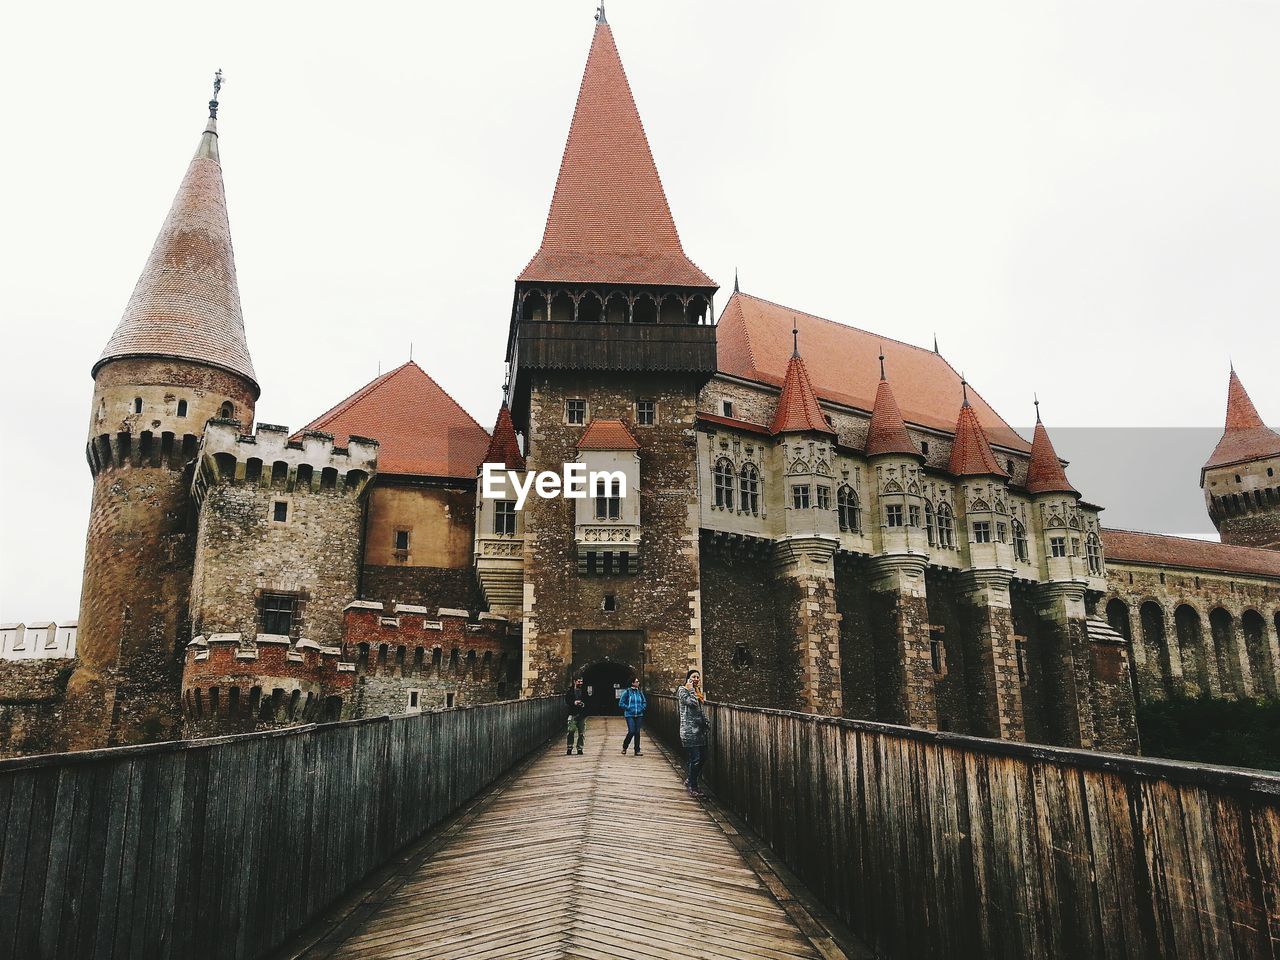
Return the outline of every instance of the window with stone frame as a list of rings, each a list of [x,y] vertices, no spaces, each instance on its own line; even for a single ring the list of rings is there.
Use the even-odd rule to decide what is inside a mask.
[[[940,503],[937,508],[937,534],[938,546],[945,549],[955,549],[954,518],[950,505],[946,503]]]
[[[1008,533],[1007,526],[1004,522],[997,522],[996,527],[996,538],[998,542],[1005,543],[1007,542]]]
[[[585,399],[568,399],[565,405],[565,413],[566,423],[570,425],[585,425],[586,420],[587,405]]]
[[[1052,557],[1067,557],[1067,546],[1065,537],[1058,536],[1050,538],[1050,552]]]
[[[713,472],[713,484],[714,506],[728,510],[733,510],[734,494],[734,469],[731,461],[725,457],[717,460]]]
[[[1081,555],[1080,545],[1080,541],[1078,537],[1071,537],[1071,556],[1077,557]]]
[[[989,521],[975,521],[973,525],[973,534],[974,542],[979,543],[990,543],[992,539],[991,524]]]
[[[902,504],[889,504],[885,506],[886,516],[886,525],[889,527],[902,527],[904,523]]]
[[[937,534],[936,515],[932,502],[926,499],[924,503],[924,513],[927,542],[930,547],[937,546]]]
[[[1017,560],[1021,562],[1029,562],[1029,543],[1025,525],[1020,521],[1015,519],[1012,523],[1014,552]]]
[[[409,553],[410,533],[408,529],[396,529],[393,534],[393,557],[398,564],[407,564]]]
[[[816,500],[817,508],[821,510],[829,510],[831,506],[830,501],[830,488],[824,485],[817,485],[816,490]]]
[[[739,476],[739,505],[742,512],[757,516],[759,515],[760,476],[757,468],[752,464],[748,463],[743,466]]]
[[[792,486],[792,505],[793,509],[809,509],[811,505],[811,494],[809,485],[805,484],[796,484]]]
[[[839,486],[837,493],[837,507],[840,530],[850,532],[859,532],[861,524],[860,506],[856,491],[847,484]]]
[[[273,511],[272,516],[273,522],[284,523],[288,520],[288,501],[273,501]]]
[[[493,532],[497,535],[514,535],[516,528],[516,506],[514,500],[496,500],[494,504],[494,519]]]
[[[259,633],[283,636],[290,636],[297,613],[298,598],[295,594],[268,593],[261,596],[259,612]]]
[[[732,401],[722,399],[721,404],[722,415],[731,418],[734,416],[734,410]]]
[[[908,522],[911,527],[918,527],[921,525],[921,508],[917,505],[913,504],[908,506]]]
[[[176,415],[180,418],[184,418],[187,416],[188,404],[185,399],[180,399],[177,404],[177,410]]]
[[[1090,533],[1086,541],[1086,555],[1089,572],[1094,576],[1103,576],[1103,567],[1101,543],[1096,533]]]
[[[642,399],[637,401],[636,412],[637,410],[637,424],[640,426],[652,426],[656,424],[656,401],[649,399]]]
[[[607,480],[597,480],[596,489],[594,493],[595,507],[595,516],[598,521],[620,519],[620,480]]]

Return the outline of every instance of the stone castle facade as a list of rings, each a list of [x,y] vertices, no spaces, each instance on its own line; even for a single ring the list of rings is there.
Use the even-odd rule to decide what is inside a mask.
[[[1224,436],[1200,478],[1222,544],[1104,529],[1096,506],[1073,487],[1040,418],[1028,443],[940,355],[734,290],[717,316],[717,285],[685,255],[608,24],[595,31],[542,243],[516,279],[506,355],[510,377],[492,431],[486,431],[413,362],[382,375],[299,430],[255,421],[260,392],[244,333],[218,149],[216,106],[124,316],[95,367],[86,455],[94,481],[75,669],[26,698],[20,685],[0,682],[0,719],[9,718],[5,752],[96,747],[557,693],[574,675],[585,675],[601,701],[637,673],[651,689],[670,688],[697,665],[713,698],[1004,738],[1128,752],[1139,750],[1134,703],[1176,694],[1275,695],[1280,674],[1280,437],[1263,424],[1233,370]],[[625,475],[627,495],[603,485],[584,499],[484,497],[477,473],[493,462],[523,478],[573,462]]]

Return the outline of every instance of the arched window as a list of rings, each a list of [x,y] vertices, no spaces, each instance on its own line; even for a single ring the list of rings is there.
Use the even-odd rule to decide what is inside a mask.
[[[1013,543],[1016,559],[1021,562],[1029,562],[1029,542],[1025,525],[1020,521],[1015,518],[1012,522]]]
[[[928,546],[933,547],[937,545],[937,534],[936,511],[931,501],[925,498],[924,507],[925,524]]]
[[[716,463],[714,470],[713,486],[714,492],[714,505],[731,511],[733,507],[734,485],[734,472],[732,464],[727,458],[720,458]]]
[[[861,524],[861,514],[859,501],[856,491],[847,484],[839,486],[837,493],[837,507],[839,524],[841,531],[860,532]]]
[[[230,401],[226,401],[221,406],[219,414],[219,417],[223,419],[233,419],[235,416],[235,409],[234,404]]]
[[[180,399],[177,404],[177,411],[176,415],[181,418],[186,418],[188,406],[186,399]]]
[[[1131,641],[1130,615],[1128,605],[1122,600],[1118,598],[1113,598],[1106,604],[1106,617],[1109,625],[1127,641]]]
[[[1086,553],[1088,568],[1091,575],[1100,577],[1103,573],[1102,549],[1100,539],[1096,533],[1089,533],[1086,542]]]
[[[740,493],[740,509],[744,512],[754,515],[759,515],[759,489],[760,485],[758,469],[753,465],[748,463],[743,466],[739,479]]]
[[[143,409],[143,402],[140,397],[136,397],[133,402],[133,412],[136,414],[140,414]]]
[[[946,549],[955,549],[954,518],[951,507],[946,502],[938,504],[936,517],[937,525],[937,542],[939,547]]]

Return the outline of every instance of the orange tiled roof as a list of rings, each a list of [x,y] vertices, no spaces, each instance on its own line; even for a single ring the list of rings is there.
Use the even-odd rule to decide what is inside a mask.
[[[907,423],[949,432],[954,428],[954,415],[962,400],[961,376],[937,353],[880,336],[735,291],[720,317],[717,329],[717,362],[720,372],[781,388],[792,349],[791,325],[795,322],[805,349],[807,372],[818,398],[871,412],[878,388],[878,355],[883,347],[902,417]],[[1029,452],[1029,445],[970,387],[970,399],[991,443],[1017,451]]]
[[[714,287],[715,283],[685,255],[609,25],[599,23],[594,34],[540,249],[519,276],[517,280]]]
[[[485,463],[502,463],[507,469],[522,470],[526,469],[526,462],[522,453],[508,406],[504,401],[500,408],[484,460]]]
[[[210,119],[122,317],[93,369],[93,373],[110,360],[133,356],[153,356],[182,358],[225,369],[245,377],[257,387],[256,377],[246,342],[217,143],[216,120]]]
[[[1067,478],[1062,464],[1055,451],[1045,428],[1037,416],[1026,483],[1026,490],[1032,494],[1059,492],[1078,494]]]
[[[624,421],[620,419],[592,419],[587,425],[578,444],[578,450],[640,450],[640,445]]]
[[[910,438],[906,430],[905,424],[892,389],[887,380],[882,378],[878,383],[868,431],[865,453],[869,456],[895,453],[922,456],[920,450]]]
[[[1230,375],[1226,419],[1224,433],[1204,466],[1205,469],[1267,457],[1280,455],[1280,436],[1266,426],[1257,411],[1236,372],[1232,369]]]
[[[962,406],[957,421],[949,465],[949,472],[956,476],[995,476],[1007,478],[1008,474],[1000,465],[990,445],[971,404],[966,400]]]
[[[387,474],[446,477],[474,479],[490,441],[488,433],[447,393],[412,360],[373,380],[304,428],[333,434],[338,445],[346,445],[351,434],[379,440],[378,471]]]
[[[736,418],[702,412],[697,412],[696,417],[697,421],[716,425],[725,426],[763,435],[770,435],[770,429],[764,425]]]
[[[1280,578],[1280,551],[1223,544],[1219,542],[1126,530],[1102,529],[1102,536],[1105,558],[1110,561],[1126,562],[1217,571]]]
[[[789,360],[777,408],[770,429],[771,433],[815,431],[831,434],[836,433],[828,424],[818,402],[806,370],[804,362],[797,352]]]

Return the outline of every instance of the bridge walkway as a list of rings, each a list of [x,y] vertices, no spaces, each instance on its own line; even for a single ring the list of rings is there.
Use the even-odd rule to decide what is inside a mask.
[[[705,803],[688,798],[671,755],[646,736],[641,757],[621,756],[622,718],[590,718],[584,756],[567,756],[559,739],[480,805],[438,846],[409,863],[393,881],[383,884],[378,896],[334,925],[328,935],[301,954],[309,960],[562,960],[761,958],[767,960],[846,957],[835,942],[745,838]]]

